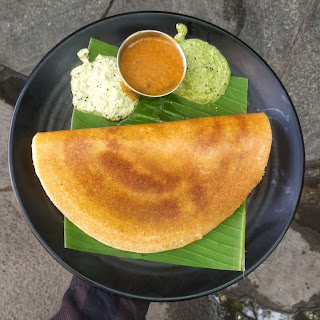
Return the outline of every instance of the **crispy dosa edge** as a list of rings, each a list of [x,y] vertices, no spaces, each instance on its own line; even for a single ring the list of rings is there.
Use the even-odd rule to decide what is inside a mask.
[[[252,190],[261,180],[268,161],[272,139],[270,122],[264,113],[253,114],[202,118],[156,124],[60,131],[35,134],[32,144],[32,153],[35,170],[47,195],[60,211],[81,230],[102,243],[121,250],[145,253],[158,252],[181,247],[199,239],[217,226],[232,214],[241,204]]]

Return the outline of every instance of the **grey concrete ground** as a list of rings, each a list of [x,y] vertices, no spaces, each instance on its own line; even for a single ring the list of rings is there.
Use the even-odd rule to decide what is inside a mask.
[[[0,2],[0,64],[23,74],[28,75],[46,52],[66,36],[81,27],[100,18],[125,12],[143,10],[160,10],[188,14],[211,22],[235,34],[260,54],[279,76],[294,103],[302,126],[306,150],[306,178],[301,201],[294,221],[280,245],[263,264],[242,281],[218,294],[189,301],[170,303],[151,303],[147,317],[148,320],[161,319],[235,319],[267,319],[269,309],[282,312],[282,319],[288,319],[295,314],[295,319],[318,319],[303,310],[312,310],[314,316],[320,308],[320,108],[319,72],[320,68],[320,1],[313,0],[277,1],[208,0],[198,1],[184,0],[144,1],[138,0],[90,1],[34,0],[28,1],[8,0]],[[16,96],[16,91],[6,91],[5,82],[9,83],[3,70],[0,66],[0,97],[5,100],[0,103],[0,219],[1,223],[0,240],[0,319],[48,319],[58,310],[62,296],[71,278],[70,273],[61,267],[41,246],[29,230],[20,213],[12,192],[7,166],[7,138],[12,109],[11,105]],[[20,89],[21,84],[18,80],[15,87]],[[274,312],[272,316],[276,318],[278,314]]]

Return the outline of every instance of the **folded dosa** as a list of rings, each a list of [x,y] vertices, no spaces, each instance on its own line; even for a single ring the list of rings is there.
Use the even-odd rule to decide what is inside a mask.
[[[269,156],[272,138],[269,120],[264,113],[242,115],[211,117],[162,123],[50,132],[36,134],[32,143],[32,153],[35,170],[47,195],[60,211],[79,228],[90,236],[107,245],[123,250],[146,253],[163,251],[181,247],[198,239],[216,227],[234,212],[263,177]]]

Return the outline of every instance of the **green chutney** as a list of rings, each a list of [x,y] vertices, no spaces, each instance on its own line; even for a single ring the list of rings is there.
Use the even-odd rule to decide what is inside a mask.
[[[224,93],[229,83],[231,72],[227,61],[223,56],[218,49],[204,41],[197,39],[191,39],[185,40],[185,37],[188,31],[186,26],[182,24],[178,24],[176,26],[178,33],[175,37],[185,54],[187,63],[187,69],[185,77],[182,83],[175,92],[179,95],[187,99],[201,104],[205,104],[210,102],[214,102],[220,98]]]

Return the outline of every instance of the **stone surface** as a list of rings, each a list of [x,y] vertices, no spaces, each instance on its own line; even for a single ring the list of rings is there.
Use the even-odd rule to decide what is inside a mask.
[[[0,178],[1,176],[0,183],[0,190],[9,191],[11,190],[11,185],[10,178],[8,170],[8,153],[7,149],[8,137],[11,119],[12,114],[13,110],[12,107],[4,103],[0,99],[0,131],[1,129],[0,138]]]
[[[315,160],[313,161],[308,161],[306,164],[306,168],[304,184],[303,190],[298,209],[295,216],[295,220],[299,225],[310,228],[316,231],[320,234],[320,223],[316,223],[320,220],[319,216],[320,210],[320,160]]]
[[[205,320],[216,319],[216,311],[211,302],[207,296],[196,299],[183,301],[179,302],[163,303],[151,303],[145,320],[191,320],[198,319]]]
[[[214,2],[209,0],[199,1],[195,6],[195,2],[190,0],[174,0],[176,1],[165,0],[160,2],[156,0],[143,1],[141,0],[136,1],[134,0],[116,0],[110,9],[107,16],[110,16],[121,13],[139,11],[164,11],[184,14],[199,18],[215,24],[231,32],[235,32],[238,28],[239,20],[243,20],[241,13],[241,9],[237,11],[242,5],[231,5],[232,1],[225,1],[219,0]],[[224,5],[224,1],[229,4]]]
[[[0,319],[49,319],[59,309],[62,297],[71,279],[71,274],[67,271],[57,262],[46,251],[31,232],[20,212],[12,190],[7,165],[7,144],[8,132],[12,111],[12,107],[7,105],[0,101],[0,217],[1,232],[0,233],[0,251],[1,255],[0,274]]]
[[[308,0],[292,1],[281,0],[281,1],[251,1],[245,1],[246,21],[242,30],[239,36],[242,40],[254,49],[262,57],[280,77],[286,63],[289,52],[305,16],[311,9],[312,1]]]
[[[320,99],[320,83],[319,79],[320,61],[320,1],[315,1],[305,22],[301,28],[301,32],[298,36],[294,46],[292,48],[290,58],[283,75],[282,80],[293,102],[298,114],[302,129],[305,143],[307,160],[313,160],[320,159],[320,107],[319,103]]]
[[[0,6],[0,63],[9,67],[17,71],[28,75],[47,52],[68,35],[80,28],[90,23],[100,19],[104,14],[109,4],[109,0],[99,0],[95,1],[83,0],[79,1],[75,0],[66,1],[42,0],[20,1],[16,0],[14,1],[1,1]]]
[[[0,99],[4,101],[6,103],[10,105],[14,106],[22,90],[27,79],[28,78],[24,75],[20,74],[9,68],[4,66],[0,65]]]

